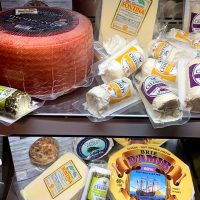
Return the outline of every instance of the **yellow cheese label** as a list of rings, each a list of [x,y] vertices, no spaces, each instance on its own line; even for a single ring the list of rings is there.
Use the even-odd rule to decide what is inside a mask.
[[[141,66],[144,61],[144,59],[142,55],[138,50],[136,47],[133,46],[131,47],[121,55],[114,60],[119,63],[121,65],[126,76],[127,77],[128,77],[132,74]]]
[[[6,101],[6,99],[12,95],[15,91],[18,91],[15,89],[3,86],[0,86],[0,110],[4,110]]]
[[[51,174],[45,178],[44,179],[45,184],[53,199],[55,198],[66,190],[77,182],[82,179],[82,178],[78,170],[74,164],[72,160],[70,160],[70,161],[63,165]]]
[[[126,33],[130,35],[135,36],[137,35],[143,22],[150,7],[152,2],[152,0],[121,0],[111,25],[112,28],[120,31],[124,33]]]
[[[119,151],[111,156],[108,163],[108,169],[112,171],[112,174],[110,184],[110,191],[115,199],[118,200],[158,199],[173,200],[185,200],[192,199],[194,190],[192,179],[189,168],[178,158],[166,149],[158,147],[154,145],[150,145],[134,144],[136,145],[131,145],[124,148]]]
[[[123,79],[117,79],[119,80],[112,81],[102,85],[103,88],[109,93],[110,97],[110,103],[112,104],[117,103],[123,100],[132,96],[132,94],[129,82]]]
[[[115,141],[121,145],[125,147],[129,145],[136,144],[150,144],[158,146],[160,146],[168,140],[166,139],[158,139],[142,138],[114,138]]]
[[[189,36],[189,32],[179,31],[175,34],[175,38],[190,42],[191,40],[191,38]]]
[[[152,49],[153,53],[153,57],[156,59],[167,60],[171,54],[172,51],[174,47],[169,43],[164,41],[160,41],[162,42],[158,42],[153,45]]]
[[[161,78],[162,79],[172,82],[176,82],[177,72],[176,65],[174,63],[170,63],[164,62],[158,60],[155,62],[155,66],[152,70],[151,74],[154,75],[155,75]]]

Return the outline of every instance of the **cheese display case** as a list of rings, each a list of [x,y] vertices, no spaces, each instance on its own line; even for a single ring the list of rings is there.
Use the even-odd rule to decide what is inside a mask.
[[[200,199],[199,192],[199,181],[198,164],[200,159],[198,149],[187,151],[193,147],[193,139],[199,142],[200,112],[200,84],[199,71],[200,61],[199,56],[200,42],[199,19],[200,13],[198,9],[200,4],[197,0],[174,1],[154,0],[108,0],[64,1],[43,0],[21,1],[1,0],[0,29],[0,135],[6,136],[7,146],[11,151],[9,160],[13,162],[14,170],[11,170],[5,192],[8,200],[33,200],[37,199],[52,200],[72,199],[93,200],[152,200],[161,199],[169,200]]]

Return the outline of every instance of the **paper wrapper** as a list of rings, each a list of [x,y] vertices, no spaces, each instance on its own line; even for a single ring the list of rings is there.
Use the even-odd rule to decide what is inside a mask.
[[[108,165],[108,169],[112,171],[110,186],[110,191],[114,199],[119,200],[132,200],[145,199],[145,196],[154,199],[177,200],[187,200],[192,198],[194,194],[194,189],[191,175],[188,166],[170,152],[168,150],[152,145],[137,144],[128,146],[117,152],[117,153],[110,157]]]

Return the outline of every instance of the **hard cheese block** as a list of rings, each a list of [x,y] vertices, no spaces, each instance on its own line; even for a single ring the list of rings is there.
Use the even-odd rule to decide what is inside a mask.
[[[79,196],[82,191],[86,181],[86,177],[88,173],[88,169],[86,165],[78,158],[74,154],[70,153],[66,153],[51,166],[46,170],[42,174],[26,187],[21,191],[21,193],[25,200],[40,200],[38,199],[47,200],[62,200],[66,199],[71,200],[77,200]]]
[[[103,0],[102,7],[99,40],[101,41],[105,41],[109,38],[113,36],[114,34],[118,34],[128,39],[138,38],[138,39],[143,48],[152,40],[156,16],[158,5],[159,0],[140,0],[142,1],[134,0],[128,0],[130,1],[122,0]]]
[[[0,69],[1,73],[0,80],[0,84],[22,90],[35,97],[43,99],[53,99],[70,91],[78,85],[81,85],[89,73],[93,58],[93,35],[92,26],[89,20],[84,16],[78,13],[66,9],[56,8],[40,8],[27,9],[13,9],[0,13]]]

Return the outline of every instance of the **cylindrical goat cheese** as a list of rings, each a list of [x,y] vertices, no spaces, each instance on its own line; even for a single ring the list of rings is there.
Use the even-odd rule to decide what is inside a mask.
[[[149,44],[148,51],[149,57],[156,59],[163,60],[161,61],[173,62],[177,60],[182,53],[182,50],[180,50],[174,46],[174,45],[167,41],[160,41],[154,40]]]
[[[104,83],[110,81],[124,77],[128,77],[136,72],[136,70],[142,66],[145,61],[145,56],[144,52],[140,46],[135,44],[135,41],[133,41],[130,43],[120,51],[106,60],[98,66],[99,70],[99,74],[101,77]]]
[[[151,75],[153,76],[148,76],[141,84],[141,90],[143,95],[150,105],[152,105],[152,109],[156,111],[163,112],[173,112],[178,109],[180,105],[178,97],[174,93],[170,91],[170,89],[159,77],[155,76]]]
[[[166,81],[173,83],[175,83],[177,78],[177,67],[175,63],[174,62],[170,63],[169,63],[165,61],[158,60],[150,58],[149,57],[143,66],[141,71],[143,76],[154,75],[155,75]]]
[[[186,85],[187,83],[186,89],[186,93],[187,97],[186,98],[186,102],[188,107],[191,107],[192,111],[199,112],[200,112],[200,59],[198,58],[199,59],[195,59],[191,61],[190,61],[186,68]]]
[[[119,106],[119,104],[123,104],[125,100],[133,96],[134,91],[133,86],[131,80],[125,77],[124,78],[115,80],[95,87],[90,90],[86,95],[86,103],[85,108],[94,116],[98,118],[104,117],[105,112],[112,108],[112,105],[115,105]]]

